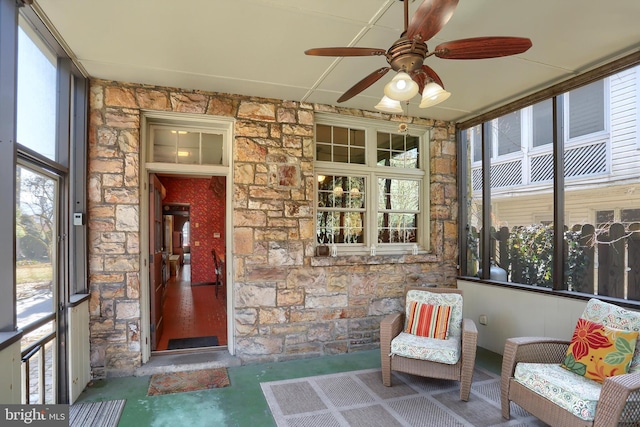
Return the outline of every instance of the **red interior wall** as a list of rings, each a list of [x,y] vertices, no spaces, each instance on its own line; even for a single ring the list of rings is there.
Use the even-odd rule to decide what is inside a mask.
[[[191,252],[191,279],[193,283],[211,282],[215,281],[214,267],[211,250],[215,249],[219,257],[224,257],[225,251],[225,196],[224,191],[220,191],[220,186],[216,187],[217,191],[212,190],[210,184],[211,180],[203,178],[185,178],[159,177],[166,190],[166,197],[162,200],[163,204],[174,203],[190,203],[190,235],[188,244]],[[214,233],[220,233],[220,238],[214,238]]]

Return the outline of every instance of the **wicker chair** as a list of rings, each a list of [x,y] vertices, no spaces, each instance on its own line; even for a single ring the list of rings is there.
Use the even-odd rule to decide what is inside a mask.
[[[450,332],[449,340],[460,340],[459,349],[459,358],[456,364],[450,364],[434,361],[405,357],[398,354],[392,354],[392,341],[403,332],[405,325],[405,313],[396,313],[388,315],[381,321],[380,330],[380,340],[382,375],[383,384],[391,387],[391,371],[399,371],[419,376],[460,381],[460,399],[468,402],[475,362],[477,339],[477,329],[475,323],[470,319],[462,319],[462,303],[452,311],[449,328]],[[443,288],[421,288],[407,288],[407,293],[412,290],[425,291],[436,294],[449,294],[453,293],[462,295],[462,291],[457,289]],[[425,342],[434,341],[442,341],[424,337]],[[457,325],[452,324],[459,321]]]
[[[501,379],[501,398],[502,414],[505,419],[509,419],[511,407],[510,402],[514,402],[544,422],[552,426],[564,427],[581,426],[611,427],[621,425],[636,426],[640,425],[640,371],[606,378],[602,384],[595,408],[595,415],[592,420],[590,416],[580,417],[514,379],[517,363],[537,363],[555,365],[549,369],[556,369],[564,360],[570,341],[552,338],[536,337],[519,337],[506,340],[503,356]],[[598,313],[603,313],[601,306],[616,307],[610,304],[599,301]],[[562,393],[562,401],[571,402],[571,398]],[[599,323],[607,323],[604,317],[599,319]],[[573,408],[581,408],[585,411],[584,406],[573,405]],[[595,300],[591,300],[585,311],[586,314],[590,304]],[[637,347],[634,358],[639,355]],[[613,308],[619,312],[625,310]],[[593,382],[599,388],[599,383]],[[632,371],[634,365],[632,360]],[[551,390],[550,386],[545,388]]]

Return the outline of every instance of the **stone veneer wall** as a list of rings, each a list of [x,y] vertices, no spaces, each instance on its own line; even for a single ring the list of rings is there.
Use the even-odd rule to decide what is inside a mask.
[[[140,109],[206,114],[235,118],[233,177],[234,181],[233,278],[235,317],[236,353],[244,362],[280,360],[349,352],[379,347],[379,321],[385,314],[402,309],[401,297],[406,286],[427,283],[455,287],[457,248],[457,201],[455,123],[416,119],[414,123],[433,127],[430,147],[431,189],[431,253],[426,255],[314,258],[314,229],[313,128],[315,111],[399,121],[400,117],[387,114],[288,101],[98,80],[92,80],[90,90],[89,169],[90,315],[91,365],[93,378],[130,374],[141,364],[140,251],[140,187]]]

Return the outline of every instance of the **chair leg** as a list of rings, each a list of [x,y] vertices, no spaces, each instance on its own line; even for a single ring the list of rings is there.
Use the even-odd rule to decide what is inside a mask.
[[[388,354],[381,354],[381,363],[382,381],[384,386],[390,387],[392,386],[391,379],[391,358]]]
[[[463,379],[460,382],[460,400],[465,401],[465,402],[469,400],[470,391],[471,387],[471,380]]]

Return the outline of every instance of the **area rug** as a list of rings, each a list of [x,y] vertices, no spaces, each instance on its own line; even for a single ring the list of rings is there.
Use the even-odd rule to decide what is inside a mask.
[[[217,336],[205,336],[203,337],[180,338],[174,339],[169,339],[167,349],[170,350],[192,348],[205,347],[218,346],[219,342]]]
[[[401,373],[393,373],[392,387],[385,387],[382,383],[380,368],[295,379],[261,383],[262,390],[278,427],[321,427],[340,426],[371,427],[418,426],[422,427],[469,426],[487,427],[492,426],[533,426],[540,427],[546,425],[513,403],[510,421],[502,418],[500,406],[500,381],[497,375],[481,369],[475,369],[471,395],[468,402],[460,402],[458,382],[452,381],[424,378]]]
[[[116,427],[118,423],[126,402],[125,400],[113,400],[107,401],[80,403],[71,405],[69,409],[69,425],[72,427]]]
[[[147,394],[149,396],[186,392],[226,387],[230,384],[226,368],[212,368],[200,370],[157,374],[151,376],[150,382]]]

